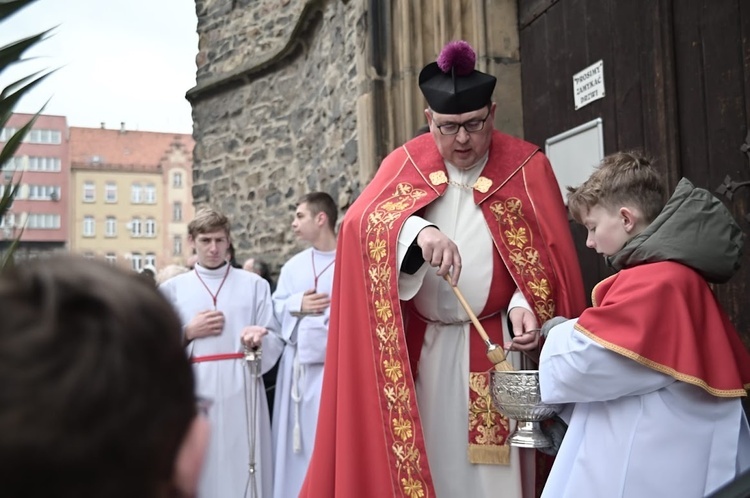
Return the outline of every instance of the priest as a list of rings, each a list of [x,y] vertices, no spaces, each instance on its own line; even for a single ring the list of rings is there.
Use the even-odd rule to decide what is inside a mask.
[[[505,444],[510,424],[493,407],[489,390],[489,372],[494,367],[486,355],[486,349],[450,286],[457,285],[493,341],[516,350],[532,352],[539,346],[538,325],[555,315],[573,316],[582,310],[585,302],[579,266],[558,184],[548,161],[536,146],[494,130],[496,104],[491,100],[497,78],[475,69],[475,52],[466,42],[452,42],[419,75],[419,85],[429,107],[424,112],[430,130],[393,151],[382,163],[376,175],[346,214],[339,233],[326,364],[315,447],[301,497],[407,497],[498,496],[517,498],[535,495],[533,461]]]

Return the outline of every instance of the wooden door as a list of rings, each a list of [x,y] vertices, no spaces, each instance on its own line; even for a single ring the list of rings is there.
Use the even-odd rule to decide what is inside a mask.
[[[605,154],[620,150],[639,149],[654,157],[670,191],[684,175],[697,186],[718,192],[728,175],[735,185],[750,181],[750,136],[748,130],[750,111],[750,3],[745,0],[519,0],[519,14],[525,139],[542,146],[548,138],[596,118],[603,118]],[[746,249],[741,269],[728,284],[715,286],[716,293],[750,350],[750,251]],[[599,60],[603,60],[606,96],[576,111],[574,107],[572,75]],[[587,290],[610,273],[599,256],[585,248],[585,232],[579,227],[573,227]],[[750,187],[734,191],[731,199],[718,193],[746,232],[750,232]]]

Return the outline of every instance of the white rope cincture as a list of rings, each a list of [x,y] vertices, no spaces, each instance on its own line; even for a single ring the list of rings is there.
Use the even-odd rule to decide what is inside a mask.
[[[253,349],[245,347],[245,360],[248,366],[250,381],[250,392],[248,420],[250,428],[248,432],[249,436],[249,464],[248,468],[249,476],[249,480],[248,484],[250,488],[252,498],[259,498],[257,480],[256,455],[257,433],[258,397],[258,384],[261,374],[261,369],[262,351],[260,347]]]
[[[294,352],[293,365],[293,373],[291,391],[291,397],[294,404],[294,416],[293,439],[293,449],[294,453],[301,453],[301,439],[300,416],[300,407],[301,397],[299,385],[302,374],[302,367],[300,364],[298,354],[298,350],[295,346]]]

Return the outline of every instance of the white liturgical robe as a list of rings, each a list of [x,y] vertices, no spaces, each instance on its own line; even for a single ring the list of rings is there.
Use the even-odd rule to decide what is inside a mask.
[[[320,400],[327,341],[330,307],[322,314],[315,316],[295,316],[301,309],[303,294],[315,287],[317,279],[317,292],[331,294],[334,271],[335,251],[324,252],[309,248],[295,255],[282,267],[273,300],[277,319],[281,325],[281,335],[285,344],[278,371],[273,421],[274,457],[275,461],[274,498],[296,498],[299,494],[313,450]]]
[[[272,447],[269,414],[262,377],[252,378],[245,359],[223,359],[194,363],[197,394],[213,401],[208,414],[211,427],[210,442],[199,485],[199,498],[259,498],[272,496]],[[259,276],[241,269],[221,267],[212,271],[196,265],[195,270],[169,279],[161,285],[160,289],[177,310],[184,325],[199,313],[214,308],[212,295],[217,296],[215,309],[223,312],[225,320],[224,331],[219,335],[194,339],[187,347],[187,354],[193,358],[244,352],[240,333],[245,326],[254,325],[267,327],[270,332],[263,340],[261,374],[273,367],[281,352],[282,343],[274,332],[278,327],[274,318],[268,283]],[[255,464],[255,478],[251,477],[249,469],[252,460]]]
[[[560,415],[569,425],[543,493],[542,498],[702,498],[750,467],[750,429],[739,398],[724,398],[713,396],[701,388],[675,379],[607,349],[573,328],[577,320],[573,319],[552,328],[542,350],[540,364],[540,382],[543,402],[568,404]]]

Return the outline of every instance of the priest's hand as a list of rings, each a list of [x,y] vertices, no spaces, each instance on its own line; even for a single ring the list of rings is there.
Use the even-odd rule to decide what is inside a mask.
[[[313,289],[307,291],[303,294],[300,311],[310,313],[322,313],[329,306],[331,301],[329,295],[326,293],[318,293]]]
[[[522,307],[514,307],[509,312],[508,316],[512,326],[514,337],[509,349],[518,351],[527,352],[535,350],[539,347],[539,341],[540,335],[537,320],[533,313],[529,310]]]
[[[246,326],[242,329],[241,336],[241,340],[244,346],[250,349],[255,349],[261,346],[263,337],[268,334],[268,330],[264,327],[254,325]]]
[[[197,338],[222,334],[225,320],[223,312],[212,310],[208,310],[198,313],[184,328],[185,341],[190,341]]]
[[[421,230],[417,237],[417,244],[422,250],[422,254],[425,261],[433,267],[438,267],[437,275],[441,277],[447,274],[451,274],[451,284],[455,286],[458,282],[461,270],[461,257],[459,253],[457,245],[449,238],[434,226],[428,226]]]

